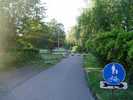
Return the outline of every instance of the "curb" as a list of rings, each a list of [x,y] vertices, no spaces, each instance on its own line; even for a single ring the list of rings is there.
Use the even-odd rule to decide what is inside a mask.
[[[87,82],[86,83],[91,93],[95,100],[102,100],[102,98],[97,94],[93,91],[92,87],[90,87],[89,82],[88,76],[87,78],[89,72],[88,72],[84,69],[85,74],[85,78]]]

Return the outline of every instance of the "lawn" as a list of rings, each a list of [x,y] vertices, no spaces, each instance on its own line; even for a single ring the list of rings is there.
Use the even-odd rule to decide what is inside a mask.
[[[97,70],[93,69],[95,70],[91,70],[87,69],[90,71],[87,71],[87,81],[88,85],[91,89],[94,94],[98,99],[99,100],[112,100],[112,94],[111,90],[108,90],[100,89],[100,81],[102,81],[103,80],[101,70]],[[114,100],[133,100],[133,86],[129,86],[127,90],[117,90],[113,91],[115,92],[114,96]],[[86,68],[93,68],[91,67],[95,68],[98,68],[100,65],[97,59],[92,54],[88,54],[88,55],[84,57],[84,63],[85,61],[84,66]]]

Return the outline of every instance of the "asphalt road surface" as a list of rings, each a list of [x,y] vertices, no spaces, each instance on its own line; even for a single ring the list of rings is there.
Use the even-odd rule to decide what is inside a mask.
[[[44,71],[32,78],[28,80],[22,84],[18,86],[11,91],[7,92],[9,93],[1,100],[94,100],[87,86],[85,79],[84,72],[82,66],[82,57],[78,55],[74,55],[62,60],[62,61],[49,69]]]

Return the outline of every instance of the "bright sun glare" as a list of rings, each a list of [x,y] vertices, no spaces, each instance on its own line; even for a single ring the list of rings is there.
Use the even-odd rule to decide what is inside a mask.
[[[54,18],[58,21],[64,24],[65,28],[65,31],[68,31],[70,27],[76,24],[76,19],[78,15],[79,17],[82,8],[86,7],[87,3],[89,3],[90,0],[41,0],[46,3],[47,9],[48,7],[47,12],[48,20]]]

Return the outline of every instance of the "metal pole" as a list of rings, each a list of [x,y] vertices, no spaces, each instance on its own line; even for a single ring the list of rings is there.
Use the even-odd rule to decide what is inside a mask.
[[[112,100],[114,100],[113,96],[114,96],[113,92],[114,92],[112,88],[111,99]]]
[[[58,33],[58,50],[59,48],[60,44],[59,41],[60,43],[59,38],[59,31]]]
[[[114,89],[115,91],[114,87],[111,92],[111,100],[115,100],[114,95]]]

